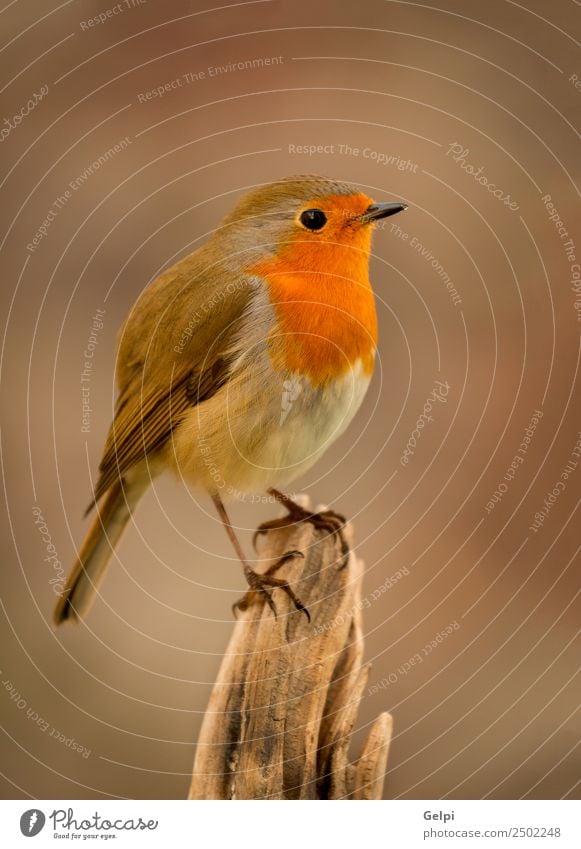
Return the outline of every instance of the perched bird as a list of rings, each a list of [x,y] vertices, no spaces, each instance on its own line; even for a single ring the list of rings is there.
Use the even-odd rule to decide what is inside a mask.
[[[259,188],[244,196],[204,245],[165,272],[142,292],[119,334],[117,364],[118,400],[99,469],[100,474],[89,510],[96,505],[98,514],[86,537],[54,613],[55,624],[87,615],[114,548],[133,510],[153,479],[167,468],[210,494],[243,566],[250,590],[238,605],[243,608],[261,594],[276,614],[272,592],[277,586],[289,595],[298,609],[306,610],[290,586],[274,574],[280,562],[261,575],[248,564],[224,507],[224,500],[267,488],[288,507],[288,517],[261,526],[262,531],[289,522],[309,521],[340,535],[342,519],[336,513],[310,514],[278,491],[308,469],[346,428],[362,402],[373,372],[378,327],[373,294],[367,273],[374,222],[407,208],[403,203],[376,203],[352,185],[318,176],[295,176]],[[290,551],[281,562],[298,553]]]

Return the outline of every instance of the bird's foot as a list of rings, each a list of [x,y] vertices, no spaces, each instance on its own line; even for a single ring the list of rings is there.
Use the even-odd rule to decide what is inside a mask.
[[[311,619],[309,611],[294,592],[287,581],[273,576],[276,571],[295,557],[303,557],[302,552],[295,550],[288,552],[268,568],[265,573],[258,573],[249,567],[245,567],[245,575],[250,589],[233,606],[234,615],[239,611],[245,611],[253,602],[261,599],[265,600],[277,619],[277,609],[272,594],[273,590],[279,588],[287,594],[297,610],[304,613],[309,623]]]
[[[314,513],[302,507],[285,494],[272,488],[267,491],[272,496],[287,509],[287,515],[282,517],[265,522],[258,527],[253,538],[254,546],[258,536],[271,530],[287,527],[297,524],[311,523],[317,530],[323,530],[339,539],[341,546],[341,569],[346,567],[349,560],[350,549],[343,532],[346,524],[346,518],[337,512],[330,510]]]

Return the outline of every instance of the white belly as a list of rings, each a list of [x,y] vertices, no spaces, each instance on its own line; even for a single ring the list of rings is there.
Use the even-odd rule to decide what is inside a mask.
[[[283,376],[273,373],[240,385],[229,385],[227,390],[192,411],[187,422],[175,436],[176,446],[175,456],[179,459],[179,472],[194,483],[217,491],[222,498],[235,497],[248,492],[261,492],[271,486],[284,487],[310,468],[333,442],[345,431],[361,404],[370,380],[358,362],[352,371],[321,390],[313,389],[307,381],[292,375]]]
[[[345,430],[359,408],[369,384],[369,380],[358,368],[340,380],[335,382],[324,391],[313,390],[305,381],[292,377],[283,383],[278,420],[267,435],[258,456],[250,458],[253,463],[260,462],[273,482],[267,485],[286,485],[311,467],[327,449]]]

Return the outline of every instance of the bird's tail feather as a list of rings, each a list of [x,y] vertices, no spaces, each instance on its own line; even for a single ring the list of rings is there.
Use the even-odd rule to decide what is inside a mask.
[[[109,561],[135,506],[146,488],[135,485],[126,485],[121,481],[117,481],[108,491],[84,540],[73,568],[68,578],[64,589],[54,611],[53,619],[56,626],[67,620],[77,620],[85,617],[94,602],[100,584],[105,574]]]

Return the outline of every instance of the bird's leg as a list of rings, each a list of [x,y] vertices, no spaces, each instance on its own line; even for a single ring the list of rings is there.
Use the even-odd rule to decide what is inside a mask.
[[[303,557],[302,552],[295,550],[286,553],[263,574],[256,572],[248,563],[223,503],[219,495],[213,494],[212,498],[222,522],[242,565],[245,577],[249,585],[249,589],[242,598],[233,605],[233,612],[246,610],[255,599],[261,597],[266,600],[276,619],[277,613],[276,606],[272,596],[272,590],[279,588],[287,594],[298,611],[302,611],[310,623],[310,615],[308,610],[296,595],[287,582],[273,576],[274,572],[294,557]]]
[[[302,507],[285,494],[271,487],[266,491],[287,509],[287,515],[261,524],[256,531],[253,538],[254,545],[259,534],[266,533],[271,530],[303,523],[310,523],[317,529],[324,530],[340,539],[342,559],[341,570],[348,564],[350,549],[343,532],[347,521],[342,515],[330,510],[314,513]]]

